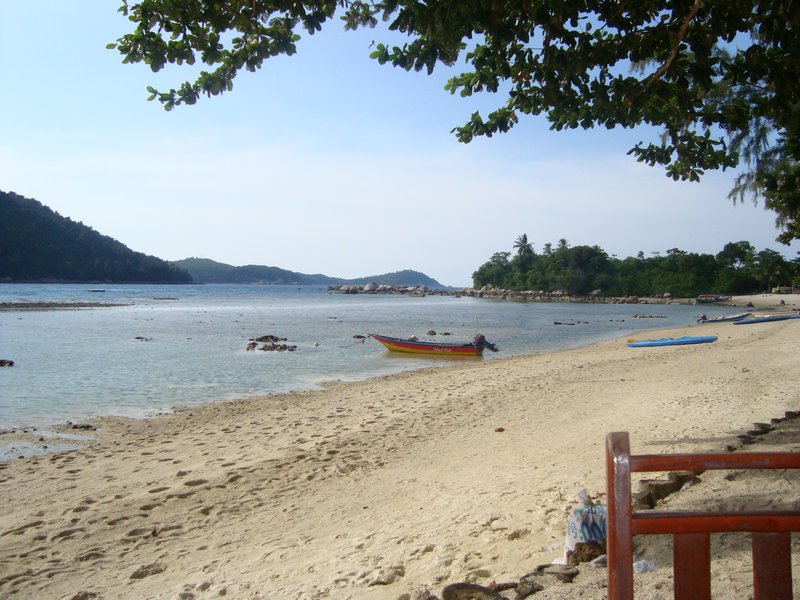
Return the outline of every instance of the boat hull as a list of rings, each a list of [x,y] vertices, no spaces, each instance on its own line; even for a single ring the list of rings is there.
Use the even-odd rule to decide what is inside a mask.
[[[791,315],[785,314],[783,315],[774,315],[768,316],[756,317],[735,322],[734,325],[752,324],[786,320],[800,317],[800,315]]]
[[[482,356],[483,347],[475,344],[452,344],[437,342],[406,340],[399,338],[395,338],[371,333],[369,336],[381,343],[390,351],[417,354],[457,356]]]
[[[646,340],[629,340],[626,344],[630,347],[646,347],[669,346],[697,344],[714,342],[718,339],[717,336],[686,336],[678,338],[665,338]]]
[[[735,315],[707,318],[703,319],[703,318],[698,319],[698,322],[706,324],[709,323],[735,322],[740,321],[751,315],[752,314],[748,312]]]

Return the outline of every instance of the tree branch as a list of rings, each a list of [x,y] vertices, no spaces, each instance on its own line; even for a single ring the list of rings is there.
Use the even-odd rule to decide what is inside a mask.
[[[695,0],[691,9],[684,19],[677,33],[677,39],[673,46],[671,53],[666,62],[648,78],[648,81],[645,87],[645,92],[654,81],[662,76],[669,68],[677,55],[681,43],[684,37],[690,21],[695,17],[702,3],[702,0]]]

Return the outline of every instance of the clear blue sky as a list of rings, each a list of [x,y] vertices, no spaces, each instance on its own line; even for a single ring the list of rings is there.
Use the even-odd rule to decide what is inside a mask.
[[[800,247],[777,244],[773,214],[749,203],[734,205],[727,197],[734,173],[708,173],[700,184],[673,182],[659,169],[639,164],[625,154],[637,141],[654,137],[652,129],[551,132],[543,118],[526,118],[508,134],[460,145],[450,132],[478,108],[491,109],[500,98],[461,99],[442,90],[448,73],[407,73],[368,59],[370,42],[386,39],[380,30],[345,32],[337,22],[300,44],[298,55],[269,60],[259,72],[239,75],[232,93],[168,112],[147,99],[146,85],[168,89],[191,77],[191,72],[173,68],[154,75],[146,65],[123,65],[117,52],[104,47],[131,28],[113,0],[50,1],[34,3],[0,0],[0,188],[31,198],[136,250],[172,261],[196,255],[235,265],[257,264],[350,278],[406,269],[421,270],[446,285],[471,285],[471,274],[495,252],[512,250],[514,240],[524,232],[538,252],[546,242],[595,245],[620,258],[675,249],[716,254],[727,242],[749,240],[758,250],[772,248],[793,260]]]

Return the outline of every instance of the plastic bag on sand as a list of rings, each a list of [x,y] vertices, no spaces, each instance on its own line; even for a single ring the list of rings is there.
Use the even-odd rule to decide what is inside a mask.
[[[606,509],[603,505],[593,502],[585,490],[581,490],[577,495],[579,506],[570,513],[567,524],[564,555],[561,564],[576,564],[580,562],[586,562],[606,553]]]

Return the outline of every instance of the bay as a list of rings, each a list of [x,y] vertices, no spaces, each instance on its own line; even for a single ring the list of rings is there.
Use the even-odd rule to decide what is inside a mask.
[[[521,302],[466,297],[341,294],[316,286],[234,285],[197,285],[175,286],[132,285],[0,284],[0,303],[49,302],[109,303],[122,306],[50,310],[8,310],[0,312],[0,359],[14,360],[15,367],[0,369],[0,429],[46,426],[98,416],[144,417],[192,404],[319,388],[328,381],[351,381],[413,369],[453,365],[453,359],[390,354],[374,340],[357,338],[372,332],[425,339],[429,330],[437,331],[436,339],[467,342],[479,331],[501,350],[476,360],[494,360],[517,355],[550,352],[626,336],[645,329],[689,326],[702,311],[710,316],[726,310],[680,304],[588,304]],[[249,338],[273,334],[298,347],[296,352],[246,351]]]

